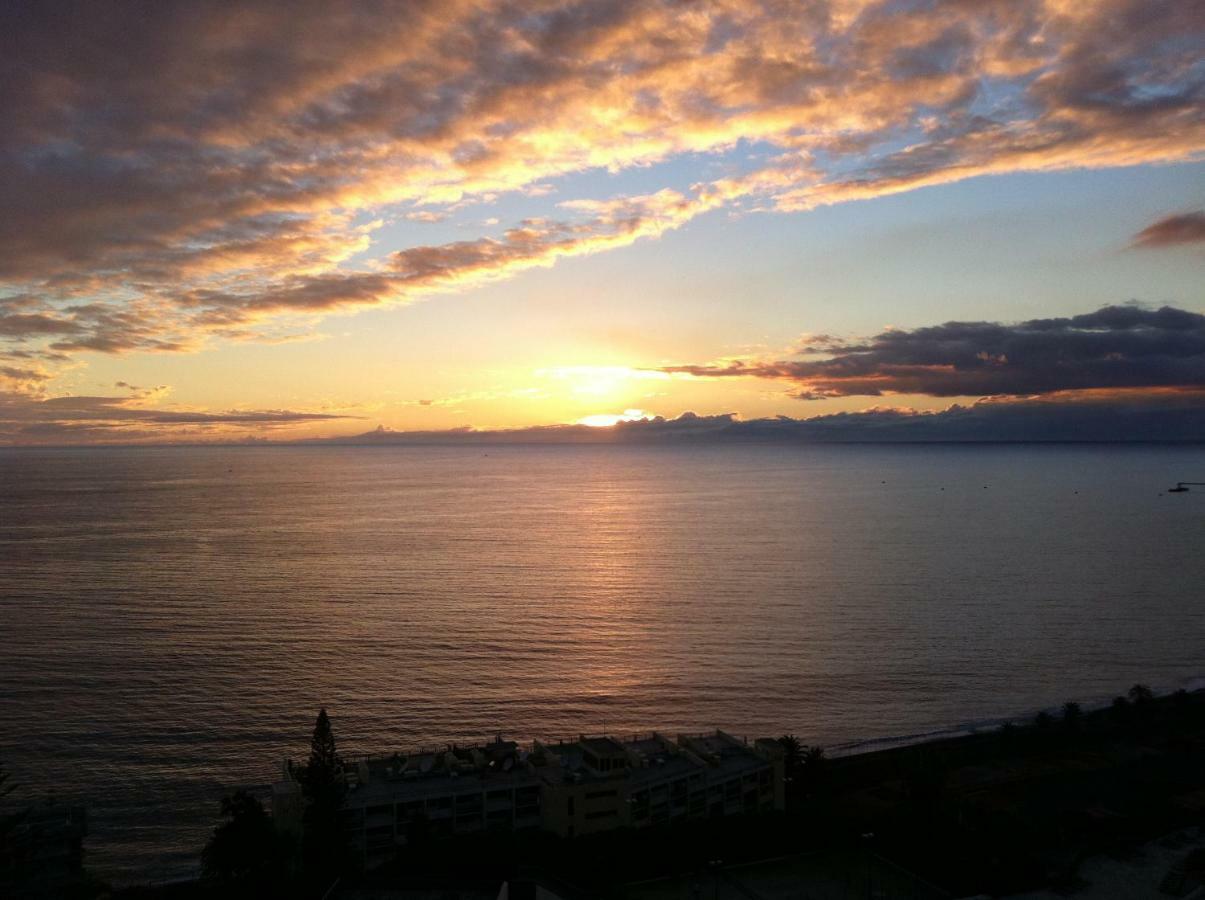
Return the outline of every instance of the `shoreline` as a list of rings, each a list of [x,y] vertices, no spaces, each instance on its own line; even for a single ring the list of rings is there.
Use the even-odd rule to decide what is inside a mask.
[[[941,729],[828,744],[820,744],[827,758],[841,769],[848,763],[861,767],[877,768],[878,762],[886,763],[911,751],[940,751],[999,739],[1005,724],[1013,724],[1020,730],[1031,730],[1036,717],[1042,713],[1057,714],[1061,707],[1057,705],[1040,708],[1025,714],[990,718]],[[164,887],[192,883],[199,879],[199,868],[188,874],[180,870],[165,871],[162,877],[151,877],[145,880],[115,881],[115,885],[125,889],[141,886]],[[1180,680],[1178,687],[1163,687],[1155,693],[1155,703],[1167,702],[1178,689],[1195,696],[1205,696],[1205,676],[1195,675]],[[1097,697],[1092,700],[1074,701],[1081,705],[1084,715],[1098,715],[1108,710],[1111,700]],[[409,748],[407,752],[439,752],[454,744],[464,747],[474,746],[475,742],[462,740]],[[269,796],[272,782],[228,786],[224,790],[247,789],[260,796]],[[379,751],[374,754],[358,753],[346,756],[349,763],[392,756],[394,751]],[[557,741],[535,738],[546,745],[553,745]],[[561,739],[568,741],[577,740],[575,736]]]
[[[828,755],[835,759],[887,750],[923,745],[995,733],[1007,724],[1022,725],[1029,724],[1042,712],[1057,717],[1063,706],[1062,702],[1013,715],[979,719],[957,725],[917,733],[859,739],[828,744],[820,744]],[[1191,694],[1205,692],[1205,675],[1193,675],[1180,680],[1175,686],[1160,685],[1152,688],[1156,699],[1164,699],[1181,689]],[[1067,702],[1076,702],[1085,714],[1100,712],[1108,709],[1114,698],[1097,696],[1090,698],[1072,698]]]

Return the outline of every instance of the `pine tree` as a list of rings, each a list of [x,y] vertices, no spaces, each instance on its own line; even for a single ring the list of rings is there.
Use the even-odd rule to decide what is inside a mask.
[[[303,855],[306,868],[321,879],[328,880],[340,875],[347,865],[347,850],[341,822],[341,813],[346,786],[342,761],[337,752],[333,731],[329,717],[324,707],[317,717],[311,741],[311,752],[307,765],[298,772],[306,804],[303,820]]]
[[[303,781],[311,800],[325,793],[339,793],[343,778],[343,764],[337,752],[332,726],[326,710],[322,707],[317,718],[311,741],[311,750]]]

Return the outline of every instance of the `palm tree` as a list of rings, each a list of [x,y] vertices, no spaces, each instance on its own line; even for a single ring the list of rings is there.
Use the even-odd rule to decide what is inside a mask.
[[[802,745],[798,737],[789,733],[778,738],[778,743],[782,746],[784,754],[784,772],[788,778],[794,777],[798,772],[802,759]]]
[[[783,772],[788,808],[795,806],[802,794],[803,785],[802,780],[802,745],[798,737],[793,734],[785,734],[779,738],[778,742],[783,749]]]
[[[802,753],[800,769],[800,776],[805,794],[811,796],[822,794],[824,787],[824,775],[827,768],[827,761],[823,747],[814,745],[806,748]]]

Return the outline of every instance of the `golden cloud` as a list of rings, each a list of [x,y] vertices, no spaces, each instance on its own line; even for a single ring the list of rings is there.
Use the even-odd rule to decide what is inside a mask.
[[[1196,43],[1201,24],[1194,5],[1163,0],[983,0],[979,2],[720,2],[692,5],[644,0],[321,3],[264,3],[249,7],[166,0],[135,12],[83,5],[64,18],[37,4],[3,13],[0,56],[0,338],[18,351],[48,353],[196,350],[210,337],[255,338],[269,318],[350,310],[468,286],[659,235],[717,207],[793,210],[880,196],[989,173],[1128,165],[1200,158],[1205,139]],[[722,155],[736,173],[694,187],[620,199],[568,198],[563,220],[520,223],[504,235],[391,251],[373,243],[387,215],[434,221],[468,199],[547,191],[550,179],[593,168],[617,172],[690,153]],[[353,270],[348,260],[366,253],[371,262]]]

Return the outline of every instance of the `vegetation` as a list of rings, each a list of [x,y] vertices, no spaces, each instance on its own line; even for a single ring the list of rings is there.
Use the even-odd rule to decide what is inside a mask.
[[[1073,701],[1063,705],[1063,723],[1066,728],[1073,731],[1078,729],[1082,720],[1082,707],[1077,703]]]
[[[341,813],[346,790],[346,782],[343,763],[337,752],[333,730],[327,713],[324,707],[319,712],[312,735],[310,756],[306,766],[297,773],[306,803],[303,821],[302,850],[303,865],[308,874],[328,884],[348,869],[348,854],[341,822]]]
[[[833,759],[790,734],[781,736],[790,805],[786,812],[691,822],[644,831],[617,830],[565,841],[549,834],[492,832],[438,840],[418,821],[392,864],[368,874],[350,873],[337,826],[345,779],[328,716],[318,714],[308,764],[297,772],[307,800],[301,869],[291,894],[279,887],[290,882],[288,873],[274,875],[276,896],[320,896],[338,873],[353,887],[391,889],[410,884],[443,889],[449,876],[483,885],[534,873],[561,885],[589,886],[589,896],[622,896],[622,884],[661,876],[702,872],[719,859],[726,865],[811,852],[846,868],[854,884],[871,857],[906,869],[916,885],[933,883],[955,896],[1020,892],[1044,886],[1074,887],[1077,861],[1091,853],[1124,851],[1182,826],[1205,824],[1205,814],[1190,799],[1205,795],[1205,769],[1198,760],[1205,745],[1205,691],[1159,698],[1137,686],[1114,707],[1092,711],[1068,702],[1058,720],[1047,712],[1027,727],[1009,723],[995,731]],[[254,800],[236,795],[224,803],[225,822],[206,851],[207,884],[179,898],[227,897],[226,883],[245,888],[271,872],[281,873],[290,852],[267,838],[264,812]]]
[[[1087,712],[1076,703],[1065,704],[1059,728],[1050,714],[1038,714],[1029,728],[1006,724],[997,731],[832,761],[827,783],[839,800],[831,805],[830,832],[874,831],[877,851],[955,894],[1005,894],[1044,886],[1073,888],[1078,860],[1095,853],[1123,853],[1177,828],[1205,825],[1200,798],[1205,797],[1205,769],[1199,762],[1205,743],[1205,691],[1157,698],[1140,684],[1105,709]]]
[[[231,896],[268,896],[290,880],[290,865],[293,849],[290,839],[275,828],[271,818],[257,798],[241,790],[221,800],[221,815],[228,820],[217,828],[202,854],[203,878],[218,885]]]
[[[0,806],[0,897],[33,900],[91,900],[107,891],[107,885],[90,876],[83,868],[82,838],[83,830],[73,813],[79,813],[79,809],[51,806],[38,807],[4,804]],[[18,786],[10,782],[11,775],[0,762],[0,802],[5,801]]]
[[[302,897],[323,895],[334,881],[348,873],[348,855],[340,817],[346,790],[345,768],[338,754],[332,725],[325,708],[319,712],[311,737],[311,750],[306,764],[294,770],[305,800],[300,839],[277,827],[259,800],[242,789],[221,800],[221,813],[224,819],[202,852],[203,883],[197,896],[248,897]]]
[[[8,872],[15,864],[13,857],[12,835],[24,814],[23,810],[11,812],[0,809],[0,885]],[[15,789],[16,785],[8,783],[12,773],[7,772],[2,761],[0,761],[0,800],[4,799]]]
[[[788,809],[798,809],[810,804],[813,808],[822,799],[825,765],[827,761],[823,747],[817,746],[804,746],[794,734],[785,734],[777,740],[784,750],[784,777],[786,781],[786,800]]]

